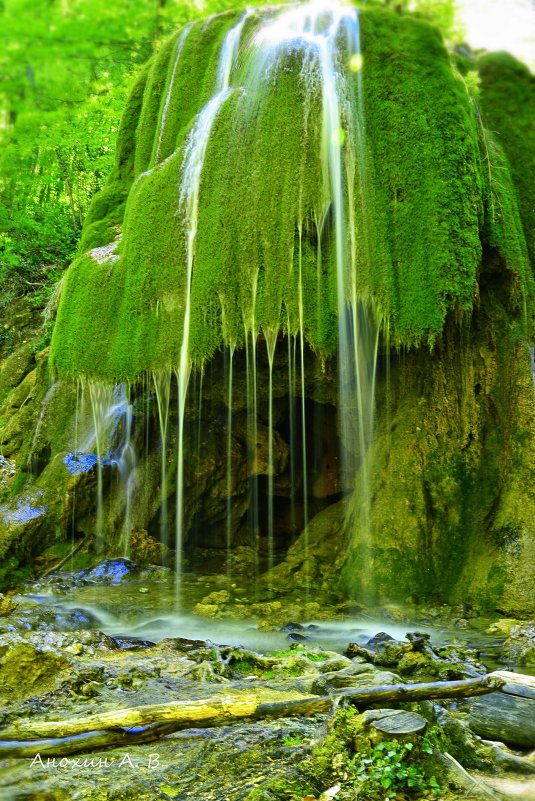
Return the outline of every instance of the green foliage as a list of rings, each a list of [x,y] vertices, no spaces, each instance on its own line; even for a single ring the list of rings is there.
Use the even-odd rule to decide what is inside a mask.
[[[424,738],[418,747],[413,742],[388,741],[380,742],[370,750],[368,754],[359,753],[354,756],[349,765],[354,774],[354,781],[358,788],[359,797],[370,799],[395,799],[405,790],[409,790],[414,798],[431,790],[438,796],[441,792],[439,783],[434,775],[427,777],[423,767],[419,764],[413,764],[416,754],[432,754],[433,750],[428,740]]]
[[[329,658],[328,655],[320,652],[312,651],[307,650],[306,646],[301,643],[297,643],[287,649],[279,650],[274,652],[273,656],[282,658],[294,655],[297,653],[305,657],[314,662],[322,662]]]
[[[3,589],[20,586],[32,576],[32,569],[21,564],[20,560],[14,557],[3,558],[0,568],[0,587]]]
[[[97,265],[85,255],[74,263],[64,294],[69,319],[61,312],[53,355],[62,375],[89,374],[112,380],[177,365],[184,308],[185,231],[177,218],[178,179],[185,140],[197,113],[210,96],[222,37],[240,15],[237,11],[191,26],[171,88],[178,33],[166,40],[165,35],[200,16],[195,0],[129,0],[128,4],[86,0],[52,3],[42,0],[5,0],[0,15],[0,303],[37,288],[44,304],[51,284],[75,255],[112,242],[125,222],[125,235],[118,263]],[[391,13],[388,0],[362,0],[363,96],[366,129],[365,180],[355,179],[356,221],[357,292],[374,298],[380,314],[390,322],[391,342],[410,345],[437,339],[449,309],[469,313],[476,298],[482,239],[500,251],[514,280],[511,285],[517,308],[530,305],[534,292],[525,249],[535,258],[533,105],[534,79],[524,67],[507,55],[484,56],[466,67],[464,82],[455,72],[434,23],[451,42],[456,39],[454,0],[400,0]],[[303,317],[308,344],[324,355],[335,351],[338,331],[332,226],[328,220],[318,236],[322,188],[318,166],[321,113],[319,96],[304,112],[299,53],[293,52],[278,67],[274,86],[248,98],[235,92],[219,113],[204,167],[194,280],[190,351],[194,362],[203,363],[226,341],[243,345],[249,329],[300,328],[298,273],[302,273]],[[208,0],[201,13],[226,12],[231,0]],[[247,82],[248,61],[245,52],[238,65],[240,82]],[[172,110],[159,137],[168,88]],[[154,167],[157,153],[166,165],[134,183],[143,172]],[[87,337],[89,318],[105,340]],[[258,21],[249,19],[243,34],[249,37]],[[318,273],[318,237],[321,241],[322,265]],[[355,77],[353,102],[361,103]]]
[[[6,0],[0,4],[0,289],[16,297],[52,280],[47,272],[51,264],[64,269],[74,256],[91,199],[112,172],[119,121],[137,69],[158,49],[164,37],[201,13],[195,0],[130,0],[126,2],[95,0],[70,0],[61,3],[44,0]],[[220,12],[234,3],[229,0],[208,0],[202,13]]]

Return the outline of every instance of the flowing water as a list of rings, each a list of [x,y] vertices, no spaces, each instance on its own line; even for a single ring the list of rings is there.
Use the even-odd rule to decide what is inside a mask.
[[[198,114],[186,138],[180,167],[177,215],[185,232],[182,336],[176,368],[153,373],[160,447],[159,537],[164,546],[172,546],[169,499],[171,479],[169,461],[176,458],[174,541],[176,557],[176,599],[180,599],[185,545],[189,526],[185,511],[186,410],[191,376],[195,368],[190,350],[192,296],[204,162],[219,112],[236,90],[255,97],[267,90],[276,67],[288,52],[300,52],[302,59],[300,79],[304,87],[305,127],[309,125],[315,102],[321,97],[321,136],[318,144],[323,192],[313,216],[317,234],[317,283],[321,293],[326,229],[330,227],[336,277],[338,313],[338,423],[341,446],[340,458],[347,485],[355,485],[355,477],[360,474],[358,505],[360,525],[367,537],[370,487],[368,456],[373,437],[375,388],[381,317],[370,298],[360,295],[356,255],[370,251],[370,234],[355,207],[364,206],[368,189],[365,126],[363,107],[359,14],[353,6],[318,0],[284,9],[245,12],[222,40],[212,95]],[[267,350],[268,376],[268,435],[266,513],[263,521],[260,500],[259,390],[258,359],[263,356],[255,313],[258,271],[249,286],[252,304],[244,319],[245,380],[248,460],[248,528],[259,571],[261,532],[265,532],[267,568],[275,566],[276,546],[274,372],[279,331],[275,325],[262,331]],[[311,419],[307,403],[307,352],[302,248],[305,219],[296,221],[298,238],[296,266],[298,318],[291,326],[289,312],[281,311],[287,331],[290,496],[290,531],[295,532],[300,504],[305,558],[308,551],[308,524],[311,518],[311,461],[318,461],[318,449],[310,446]],[[96,452],[97,490],[96,541],[103,542],[103,469],[113,436],[111,421],[117,417],[120,403],[124,437],[115,460],[124,490],[123,552],[127,553],[133,520],[133,499],[140,481],[133,435],[136,427],[132,404],[123,392],[119,402],[110,388],[90,381],[88,389],[93,421],[92,439]],[[227,575],[231,575],[233,535],[233,447],[234,357],[237,343],[227,343],[224,385],[226,394],[226,501],[224,517]],[[160,117],[154,160],[159,166],[166,126],[173,111],[172,97],[190,25],[178,36]],[[173,372],[176,380],[176,429],[170,430],[175,413],[170,407],[174,389]],[[201,462],[201,414],[198,408],[197,462]],[[145,450],[150,449],[147,416]],[[169,454],[176,432],[176,455]],[[248,21],[253,32],[243,36]],[[203,373],[198,396],[201,405]]]
[[[177,40],[175,56],[164,105],[161,117],[155,156],[155,161],[158,165],[160,161],[160,153],[168,115],[171,98],[175,82],[176,74],[183,48],[187,37],[190,31],[192,26],[188,25],[184,29]]]
[[[232,534],[232,498],[233,476],[232,446],[233,398],[233,364],[235,347],[231,345],[228,351],[228,369],[227,373],[228,379],[227,402],[227,435],[226,450],[227,454],[226,469],[226,519],[225,523],[226,539],[226,566],[227,576],[231,576]]]
[[[268,356],[269,373],[268,408],[268,510],[267,532],[268,542],[268,570],[274,566],[274,476],[276,469],[274,462],[274,453],[273,442],[274,436],[273,413],[273,368],[278,334],[277,330],[264,330]]]

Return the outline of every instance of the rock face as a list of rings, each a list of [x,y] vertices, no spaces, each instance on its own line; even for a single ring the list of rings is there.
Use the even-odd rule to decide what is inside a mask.
[[[93,204],[84,231],[84,252],[65,276],[50,360],[27,305],[12,308],[14,337],[0,350],[0,556],[5,584],[48,546],[61,556],[82,540],[115,556],[132,544],[138,559],[171,561],[178,499],[176,453],[183,430],[183,518],[185,563],[193,547],[219,550],[222,561],[250,548],[250,569],[265,573],[267,586],[321,587],[354,599],[463,601],[515,617],[535,612],[535,413],[528,347],[533,286],[529,256],[533,257],[533,184],[526,180],[535,149],[518,143],[531,142],[534,79],[515,61],[498,55],[458,62],[462,74],[480,70],[480,98],[470,97],[437,34],[426,24],[379,9],[368,9],[359,16],[365,67],[356,80],[365,112],[364,166],[354,167],[353,230],[366,233],[370,252],[358,239],[348,245],[359,303],[359,335],[379,321],[368,423],[362,423],[362,408],[342,398],[347,379],[337,354],[339,298],[335,280],[337,219],[333,197],[327,204],[319,149],[321,127],[305,125],[304,111],[320,112],[321,91],[300,85],[302,54],[298,48],[272,64],[273,84],[248,107],[236,86],[249,86],[251,65],[231,64],[231,82],[202,164],[195,259],[187,249],[188,217],[177,216],[177,174],[183,181],[193,140],[187,134],[209,102],[207,86],[232,29],[251,42],[275,12],[219,16],[177,34],[143,70],[124,114],[113,176]],[[99,397],[118,411],[99,447],[91,437]],[[180,423],[179,390],[173,374],[191,368],[187,400]],[[192,305],[186,364],[181,364],[186,301]],[[348,160],[358,141],[353,129],[341,151]],[[111,382],[130,381],[129,393],[113,394]],[[357,433],[374,418],[374,439]],[[191,293],[184,290],[188,264],[192,266]],[[363,299],[374,298],[375,318]],[[251,115],[260,121],[254,137]]]
[[[509,635],[502,648],[502,655],[503,659],[518,665],[531,666],[535,666],[535,622],[528,622],[526,623],[513,626],[508,633]]]

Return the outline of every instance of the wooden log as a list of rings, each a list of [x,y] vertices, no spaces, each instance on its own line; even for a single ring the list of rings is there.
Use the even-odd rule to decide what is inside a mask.
[[[535,676],[530,676],[526,674],[521,674],[510,671],[498,670],[489,675],[495,676],[502,679],[505,683],[502,688],[502,692],[512,695],[528,698],[535,699]]]
[[[535,689],[535,676],[504,670],[497,670],[487,675],[499,678],[503,680],[505,684],[520,685],[526,686]]]
[[[331,698],[324,696],[309,696],[279,691],[271,691],[266,701],[251,694],[238,694],[231,696],[215,695],[211,698],[188,701],[180,701],[104,711],[91,715],[72,719],[51,721],[37,721],[22,718],[0,732],[0,739],[16,739],[42,737],[67,737],[94,730],[130,729],[155,723],[173,722],[175,728],[212,727],[241,720],[298,715],[312,715],[319,712],[327,712],[332,704]]]
[[[500,689],[504,683],[502,678],[489,676],[483,676],[478,678],[453,681],[430,682],[414,684],[394,685],[388,685],[372,688],[350,688],[341,691],[340,695],[347,698],[354,704],[358,706],[368,706],[374,704],[389,704],[394,702],[428,700],[455,698],[464,698],[492,693]]]
[[[265,689],[257,695],[237,693],[231,696],[215,696],[205,699],[110,710],[87,716],[67,720],[51,721],[19,720],[0,731],[0,756],[23,756],[43,751],[49,755],[63,755],[138,742],[150,742],[181,729],[221,726],[241,721],[300,715],[310,715],[329,712],[333,700],[328,696],[310,696]],[[495,691],[503,681],[482,676],[481,679],[408,685],[393,685],[344,690],[341,695],[361,707],[387,702],[420,700],[426,698],[466,697]]]

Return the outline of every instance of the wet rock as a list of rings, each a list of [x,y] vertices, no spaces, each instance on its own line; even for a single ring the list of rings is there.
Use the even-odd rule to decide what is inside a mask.
[[[13,699],[25,698],[37,693],[42,693],[53,688],[66,678],[67,672],[71,667],[71,661],[46,647],[38,647],[32,643],[13,634],[9,639],[9,643],[4,638],[4,644],[0,648],[0,695]]]
[[[73,631],[96,629],[100,623],[97,617],[87,610],[75,608],[69,609],[51,607],[38,603],[24,603],[19,601],[16,613],[10,616],[9,623],[11,630],[26,631],[44,631],[48,632]]]
[[[211,646],[206,642],[202,640],[195,640],[184,638],[166,638],[161,640],[154,646],[156,651],[171,651],[180,657],[187,657],[201,661],[208,658],[212,651],[217,652],[217,648]]]
[[[357,687],[367,684],[371,686],[376,684],[379,671],[372,665],[368,663],[351,663],[338,670],[324,672],[316,679],[312,685],[312,692],[318,694],[325,694],[342,688]]]
[[[478,662],[478,653],[457,641],[434,650],[430,644],[430,638],[427,633],[415,632],[406,633],[408,643],[396,641],[383,631],[371,639],[366,646],[361,646],[357,643],[350,643],[346,651],[346,655],[353,658],[359,657],[375,665],[394,668],[402,674],[407,674],[423,680],[434,678],[441,680],[452,680],[479,676],[485,673],[485,667]],[[376,643],[373,648],[370,643]]]
[[[425,668],[427,661],[426,656],[420,652],[411,651],[404,654],[397,665],[399,672],[405,675],[410,675]]]
[[[291,622],[283,626],[283,630],[289,632],[293,632],[300,631],[304,630],[304,626],[302,624],[294,622]]]
[[[339,671],[353,666],[355,663],[348,658],[341,655],[337,655],[328,658],[323,661],[318,663],[318,668],[321,674],[325,674],[330,672]]]
[[[458,618],[453,621],[453,624],[456,628],[461,629],[466,629],[470,627],[470,625],[469,621],[464,618]]]
[[[217,618],[221,617],[225,607],[231,600],[231,594],[226,590],[212,592],[195,605],[193,609],[193,613],[203,617]]]
[[[502,659],[515,665],[535,665],[535,622],[527,622],[527,623],[512,627],[510,631],[510,635],[503,645],[502,650]]]
[[[387,605],[382,608],[381,612],[383,618],[396,622],[401,622],[406,620],[406,616],[404,612],[398,607],[393,605]]]
[[[509,637],[513,628],[521,624],[518,620],[511,618],[503,618],[496,621],[489,626],[486,631],[487,634],[506,637]]]
[[[535,749],[535,699],[531,699],[513,695],[503,692],[497,692],[487,696],[483,696],[470,702],[469,725],[474,732],[485,739],[502,742],[510,746],[525,749]]]
[[[160,565],[166,561],[169,556],[169,548],[165,545],[153,537],[149,535],[147,531],[143,529],[131,531],[129,546],[129,552],[135,562],[141,565]]]
[[[96,566],[88,570],[79,571],[79,579],[88,583],[96,583],[106,585],[112,585],[121,583],[127,578],[141,574],[142,568],[133,561],[126,558],[119,558],[115,559],[108,559]]]
[[[439,722],[449,741],[449,750],[453,757],[462,763],[466,769],[488,769],[491,761],[488,749],[484,746],[480,739],[471,729],[468,722],[468,714],[464,712],[454,711],[444,708],[440,712]]]
[[[376,648],[387,643],[391,643],[395,642],[395,638],[385,632],[379,632],[367,641],[366,646],[369,648]]]
[[[83,645],[79,641],[66,646],[64,650],[71,654],[75,655],[79,655],[83,653],[84,649]]]
[[[288,634],[286,639],[291,642],[301,643],[304,642],[308,642],[310,641],[308,637],[297,632],[290,632],[292,633]]]
[[[120,650],[129,650],[136,649],[151,648],[155,646],[154,642],[147,640],[128,637],[112,637],[112,639]]]
[[[229,681],[225,677],[215,671],[214,664],[204,661],[192,668],[187,675],[190,679],[201,682],[222,683]]]
[[[17,608],[17,604],[12,597],[3,595],[4,594],[0,593],[0,617],[6,617],[10,615]]]

